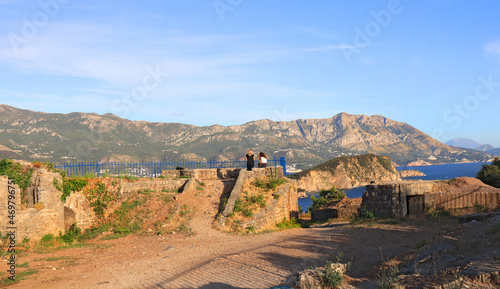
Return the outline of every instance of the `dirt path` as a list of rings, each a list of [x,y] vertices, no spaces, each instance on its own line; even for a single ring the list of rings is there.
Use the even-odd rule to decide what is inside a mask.
[[[268,288],[282,283],[294,273],[312,266],[322,266],[326,260],[334,260],[338,252],[343,252],[345,256],[352,264],[349,274],[354,277],[370,276],[371,269],[381,261],[381,249],[384,256],[392,256],[405,252],[413,247],[418,240],[428,238],[430,233],[403,226],[392,225],[388,228],[356,228],[349,225],[337,225],[333,224],[318,228],[299,229],[263,234],[244,236],[222,234],[216,231],[205,235],[199,234],[189,237],[144,237],[136,236],[99,242],[99,246],[67,250],[31,258],[38,259],[59,256],[62,261],[40,262],[40,272],[11,288]],[[69,266],[64,265],[65,258],[76,258],[76,264]],[[37,267],[37,262],[33,260],[29,262]]]

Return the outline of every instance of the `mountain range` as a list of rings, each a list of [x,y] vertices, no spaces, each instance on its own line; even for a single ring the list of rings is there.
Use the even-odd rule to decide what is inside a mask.
[[[448,163],[466,161],[484,161],[490,159],[491,155],[471,149],[451,147],[436,140],[408,124],[395,121],[379,115],[370,116],[341,113],[327,119],[303,119],[288,121],[257,120],[240,125],[228,126],[215,125],[202,127],[178,123],[160,123],[127,120],[112,114],[81,113],[77,112],[68,114],[38,112],[16,108],[6,105],[0,105],[0,158],[5,158],[59,162],[106,161],[193,161],[216,160],[220,161],[242,159],[250,147],[258,152],[263,151],[270,157],[286,157],[288,164],[300,169],[308,168],[336,157],[371,153],[388,156],[397,164],[403,165],[413,161],[424,160],[431,163]]]
[[[466,138],[457,138],[447,141],[446,145],[458,147],[465,148],[473,149],[486,152],[493,155],[499,155],[500,153],[500,148],[494,148],[492,145],[488,144],[481,144],[472,139]]]

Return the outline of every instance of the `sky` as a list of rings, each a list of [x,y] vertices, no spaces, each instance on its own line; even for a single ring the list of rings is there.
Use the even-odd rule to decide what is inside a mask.
[[[281,121],[315,118],[328,118],[342,112],[365,115],[378,115],[409,124],[442,142],[459,137],[471,138],[480,143],[500,146],[500,2],[495,0],[473,1],[438,0],[434,1],[388,0],[381,1],[297,0],[154,0],[148,1],[0,0],[0,103],[19,108],[52,113],[93,112],[100,114],[110,113],[132,120],[185,123],[201,126],[214,125],[238,125],[258,119]]]

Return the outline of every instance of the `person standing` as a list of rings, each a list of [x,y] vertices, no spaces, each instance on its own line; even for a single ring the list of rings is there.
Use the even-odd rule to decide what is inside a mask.
[[[254,155],[252,150],[250,149],[248,153],[247,155],[246,153],[247,167],[247,171],[251,171],[254,166],[255,155]]]
[[[267,164],[268,159],[265,153],[261,152],[260,152],[258,156],[259,163],[258,166],[260,168],[264,168],[268,165]]]

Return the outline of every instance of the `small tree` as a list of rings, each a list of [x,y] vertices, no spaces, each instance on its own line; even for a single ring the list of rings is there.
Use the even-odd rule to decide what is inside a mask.
[[[320,192],[320,196],[318,199],[313,196],[311,196],[311,201],[313,202],[310,210],[313,211],[325,205],[329,202],[333,200],[338,201],[342,200],[346,195],[343,191],[339,191],[335,186],[332,186],[332,188],[328,190],[321,190]]]
[[[500,159],[496,156],[491,165],[489,165],[483,164],[481,170],[477,173],[476,177],[482,181],[484,183],[490,185],[494,187],[500,188]]]

